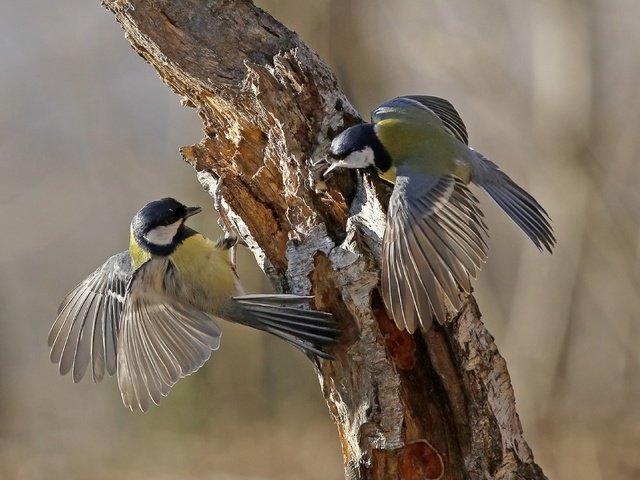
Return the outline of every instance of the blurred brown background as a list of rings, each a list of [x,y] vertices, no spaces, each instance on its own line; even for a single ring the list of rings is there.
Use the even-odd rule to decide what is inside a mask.
[[[432,94],[451,98],[467,123],[472,145],[497,163],[538,198],[553,218],[559,245],[553,256],[539,254],[486,196],[480,195],[491,231],[489,262],[476,283],[480,308],[510,368],[522,422],[537,459],[551,479],[640,479],[640,336],[639,309],[640,200],[636,154],[640,145],[640,3],[634,0],[547,0],[423,1],[263,0],[258,4],[295,30],[333,66],[344,89],[363,115],[382,101],[400,94]],[[75,386],[48,362],[46,336],[62,296],[112,253],[125,249],[130,218],[145,202],[170,194],[189,204],[212,205],[197,183],[192,169],[179,159],[177,148],[202,138],[196,112],[179,107],[179,101],[128,45],[114,19],[94,1],[5,0],[0,5],[0,199],[0,479],[338,479],[343,477],[339,444],[309,362],[295,350],[264,335],[225,323],[222,348],[198,374],[180,382],[161,406],[142,416],[124,410],[113,378],[94,386],[88,379]],[[246,255],[241,264],[249,291],[268,288]],[[192,223],[211,237],[220,234],[210,207]]]

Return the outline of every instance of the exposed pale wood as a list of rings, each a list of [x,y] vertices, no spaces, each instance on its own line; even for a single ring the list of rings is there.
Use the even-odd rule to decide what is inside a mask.
[[[348,171],[329,182],[329,191],[319,192],[309,165],[322,158],[334,133],[358,120],[358,115],[340,90],[330,69],[293,33],[247,0],[185,1],[103,0],[103,5],[116,15],[133,47],[183,100],[183,104],[195,108],[202,119],[205,137],[199,144],[181,148],[182,156],[195,167],[200,182],[218,201],[221,212],[239,231],[273,282],[284,291],[315,294],[317,307],[334,313],[344,331],[341,342],[331,349],[337,360],[319,362],[318,374],[324,396],[337,427],[345,459],[345,471],[347,479],[438,478],[545,479],[523,437],[506,365],[484,325],[473,297],[466,298],[461,310],[445,327],[437,326],[427,334],[398,332],[382,309],[376,290],[379,274],[377,261],[384,224],[384,203],[389,191],[375,180]]]

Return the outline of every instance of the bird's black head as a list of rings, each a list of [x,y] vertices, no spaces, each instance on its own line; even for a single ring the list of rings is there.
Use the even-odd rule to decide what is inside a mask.
[[[339,167],[348,168],[366,168],[372,166],[376,167],[383,172],[388,170],[392,165],[391,157],[380,141],[375,132],[375,128],[373,124],[365,123],[348,128],[333,139],[330,149],[330,156],[334,161],[327,172]]]
[[[135,239],[139,246],[155,255],[170,255],[179,244],[193,232],[184,227],[184,221],[189,217],[200,212],[201,207],[187,207],[174,199],[167,197],[147,204],[135,215],[132,221],[132,228]]]

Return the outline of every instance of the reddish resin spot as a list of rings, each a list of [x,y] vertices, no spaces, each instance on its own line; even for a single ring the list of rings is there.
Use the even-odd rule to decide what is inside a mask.
[[[377,320],[384,337],[386,350],[394,362],[397,368],[405,370],[414,369],[416,362],[416,355],[415,357],[416,345],[413,336],[406,331],[400,331],[389,317],[384,309],[374,309],[373,312]]]
[[[399,467],[400,477],[404,480],[436,480],[441,478],[444,472],[444,466],[441,455],[425,440],[419,440],[408,444],[404,447],[400,453],[399,460]]]

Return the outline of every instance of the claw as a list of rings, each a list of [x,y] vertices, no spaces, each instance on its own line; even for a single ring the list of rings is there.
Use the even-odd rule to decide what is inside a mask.
[[[310,163],[309,171],[312,185],[314,185],[314,189],[316,193],[320,193],[326,191],[328,188],[326,184],[324,174],[330,166],[330,163],[326,157],[322,157],[318,160]]]

